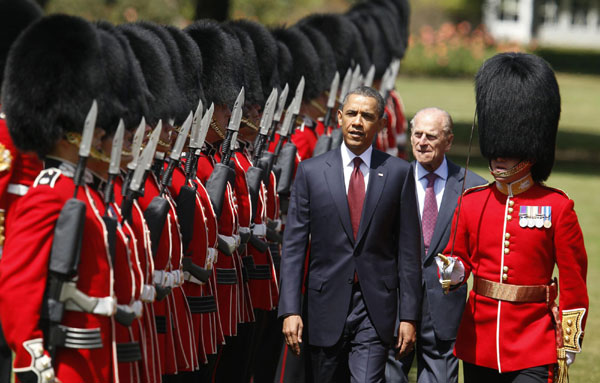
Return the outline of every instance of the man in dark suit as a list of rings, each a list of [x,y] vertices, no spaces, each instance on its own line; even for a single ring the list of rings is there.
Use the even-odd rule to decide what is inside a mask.
[[[446,111],[436,108],[428,108],[418,111],[411,122],[411,142],[414,159],[413,164],[422,229],[422,248],[421,257],[422,263],[423,295],[421,319],[417,331],[417,348],[397,362],[390,354],[386,370],[387,381],[400,382],[408,382],[407,377],[416,353],[418,372],[418,382],[445,383],[458,382],[458,359],[452,354],[457,331],[465,303],[467,289],[465,284],[452,294],[444,296],[439,280],[435,256],[445,248],[450,236],[452,219],[462,188],[465,170],[448,159],[445,154],[450,150],[453,140],[453,125],[451,117]],[[469,171],[465,183],[465,189],[487,183],[485,179]]]
[[[369,87],[359,87],[348,94],[337,117],[344,136],[343,146],[299,164],[291,196],[283,243],[279,316],[283,318],[283,331],[288,345],[298,354],[304,323],[300,315],[305,259],[310,244],[306,281],[307,297],[304,303],[307,307],[306,323],[313,376],[316,382],[349,382],[348,371],[353,382],[383,382],[386,357],[394,338],[394,329],[398,328],[396,347],[401,355],[412,349],[415,340],[416,322],[420,312],[421,292],[420,244],[413,169],[409,163],[371,148],[373,139],[384,123],[383,117],[384,103],[378,92]]]

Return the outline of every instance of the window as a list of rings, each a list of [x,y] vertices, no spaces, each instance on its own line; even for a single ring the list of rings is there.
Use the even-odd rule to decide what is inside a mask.
[[[539,16],[540,14],[540,24],[557,24],[559,16],[559,0],[543,0],[540,5]]]
[[[573,0],[571,4],[571,21],[572,25],[583,26],[587,25],[588,14],[590,6],[590,0]]]
[[[513,21],[518,21],[519,17],[519,0],[500,0],[498,8],[498,17],[500,20]]]

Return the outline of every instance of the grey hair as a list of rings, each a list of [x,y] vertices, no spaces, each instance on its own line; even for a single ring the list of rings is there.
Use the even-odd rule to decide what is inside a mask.
[[[446,136],[453,134],[453,121],[449,113],[441,108],[435,107],[428,107],[420,110],[416,113],[410,121],[411,131],[414,126],[414,122],[417,116],[423,113],[429,113],[434,112],[438,113],[442,115],[442,129]]]
[[[371,87],[363,86],[359,86],[348,92],[344,98],[342,104],[342,110],[345,105],[350,95],[358,95],[366,97],[374,98],[377,103],[377,115],[380,120],[384,115],[385,103],[382,96],[378,91]]]

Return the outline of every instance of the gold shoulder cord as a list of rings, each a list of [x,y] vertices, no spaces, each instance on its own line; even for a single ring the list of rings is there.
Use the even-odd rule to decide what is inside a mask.
[[[110,157],[101,151],[91,146],[90,151],[90,156],[95,159],[101,161],[105,163],[110,163]],[[81,134],[72,132],[66,132],[66,138],[69,143],[79,148],[81,141]]]
[[[221,139],[225,139],[225,135],[224,134],[214,118],[212,120],[211,118],[210,126],[217,134]]]

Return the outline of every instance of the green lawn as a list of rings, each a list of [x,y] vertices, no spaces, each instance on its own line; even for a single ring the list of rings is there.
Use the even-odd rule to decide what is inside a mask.
[[[600,358],[600,294],[600,250],[600,198],[598,198],[600,187],[600,125],[597,115],[597,110],[600,105],[600,77],[558,74],[558,79],[562,97],[562,114],[558,140],[557,160],[552,175],[546,184],[566,191],[575,202],[575,207],[583,232],[589,261],[588,270],[588,294],[590,298],[590,310],[587,322],[583,352],[579,355],[570,370],[570,382],[600,382],[600,366],[597,362]],[[409,118],[419,109],[429,106],[437,106],[449,111],[455,120],[455,144],[449,156],[464,166],[466,159],[468,136],[472,121],[474,108],[473,80],[465,79],[438,79],[401,77],[397,83],[397,88],[401,93]],[[485,161],[481,158],[475,135],[472,151],[472,169],[487,179],[491,179]],[[416,368],[411,371],[410,382],[416,382]]]

